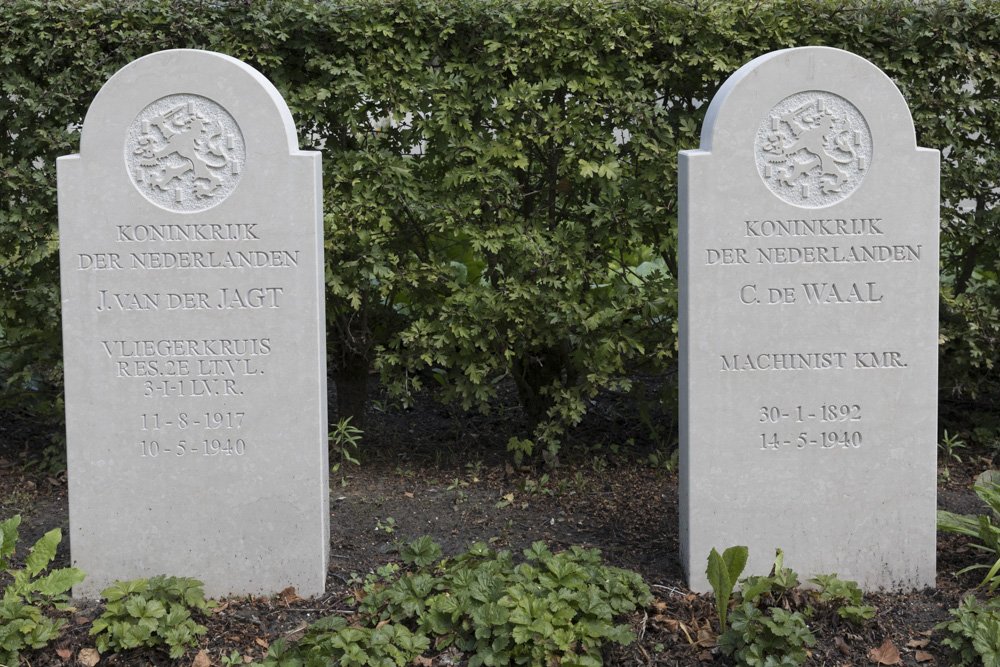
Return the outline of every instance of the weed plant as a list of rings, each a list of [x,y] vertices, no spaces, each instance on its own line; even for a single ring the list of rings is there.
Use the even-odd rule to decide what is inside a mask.
[[[981,664],[985,667],[1000,667],[1000,599],[993,599],[981,605],[974,595],[969,595],[957,608],[948,611],[954,618],[935,626],[934,630],[943,632],[948,636],[940,643],[952,649],[953,663],[960,666]]]
[[[187,647],[196,645],[199,637],[208,631],[192,619],[192,611],[204,613],[217,604],[205,599],[201,582],[191,578],[169,577],[158,575],[150,578],[142,578],[116,583],[100,593],[107,601],[105,613],[93,623],[90,634],[94,635],[98,651],[103,654],[110,650],[118,652],[139,647],[153,647],[165,645],[171,658],[180,658]]]
[[[25,567],[20,570],[11,569],[9,560],[15,551],[21,517],[17,515],[0,524],[0,568],[13,578],[13,582],[5,587],[0,605],[0,665],[18,665],[20,652],[26,649],[40,649],[59,636],[61,627],[65,624],[65,619],[52,619],[43,614],[43,607],[50,605],[60,609],[68,609],[66,592],[84,580],[86,574],[75,568],[54,569],[41,576],[50,566],[61,538],[61,531],[57,528],[45,534],[34,546],[25,561]]]
[[[974,547],[989,553],[996,559],[992,566],[985,564],[976,564],[959,571],[960,574],[979,569],[989,569],[980,586],[987,587],[991,595],[1000,585],[1000,471],[988,470],[979,475],[973,489],[991,512],[977,515],[962,515],[942,510],[937,511],[937,528],[942,531],[962,534],[979,539],[981,544],[973,544]]]
[[[725,653],[734,657],[738,664],[754,667],[792,667],[802,664],[808,656],[807,649],[817,643],[806,621],[813,615],[813,606],[807,605],[802,611],[792,610],[787,598],[799,585],[798,575],[783,563],[784,553],[778,548],[773,567],[767,576],[749,576],[739,580],[747,561],[748,549],[744,546],[735,546],[725,550],[721,555],[714,549],[710,552],[706,573],[714,591],[720,622],[719,646]],[[874,616],[875,608],[861,604],[863,594],[854,581],[842,581],[834,574],[818,576],[808,581],[819,588],[814,594],[820,603],[835,610],[839,616],[859,625]],[[735,593],[737,607],[729,614],[729,602]],[[767,613],[760,608],[767,605]]]
[[[962,463],[962,459],[957,452],[957,450],[966,448],[966,443],[956,435],[950,435],[945,429],[943,440],[937,445],[940,452],[939,459],[943,459],[942,470],[940,475],[941,481],[946,482],[950,480],[950,471],[949,466],[951,462]]]
[[[363,435],[362,430],[350,424],[350,416],[339,420],[328,436],[330,459],[338,461],[332,465],[331,473],[340,473],[340,482],[342,487],[347,485],[345,469],[348,463],[360,466],[358,445]]]
[[[401,665],[410,663],[433,645],[438,652],[453,647],[469,655],[468,665],[538,665],[559,664],[565,667],[597,667],[603,664],[600,647],[609,642],[627,644],[635,639],[627,624],[615,624],[615,619],[653,601],[648,589],[637,573],[603,566],[598,551],[576,547],[554,555],[541,541],[524,551],[525,562],[516,565],[510,551],[495,551],[480,543],[455,558],[441,558],[441,547],[425,536],[400,550],[408,569],[365,581],[359,606],[359,622],[350,628],[342,617],[329,617],[313,625],[296,645],[279,640],[271,645],[263,667],[331,667],[335,665]]]

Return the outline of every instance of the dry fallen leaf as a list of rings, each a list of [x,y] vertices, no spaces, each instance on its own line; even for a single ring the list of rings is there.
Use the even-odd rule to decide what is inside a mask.
[[[412,664],[421,667],[432,667],[434,661],[430,658],[426,658],[422,656],[418,656],[413,659]]]
[[[930,643],[930,639],[912,639],[905,645],[909,648],[925,648]]]
[[[879,664],[890,665],[897,665],[902,663],[898,650],[888,636],[880,647],[871,649],[869,653],[869,658]]]
[[[73,651],[72,649],[67,649],[56,649],[56,652],[64,661],[68,661],[72,655]]]
[[[934,658],[929,652],[919,650],[915,652],[915,658],[917,662],[925,662],[934,661]]]
[[[834,639],[834,644],[840,651],[846,655],[850,655],[850,649],[842,637],[836,636]]]
[[[286,642],[295,642],[302,638],[308,628],[308,624],[306,622],[302,621],[297,627],[285,635]]]
[[[687,626],[683,622],[673,619],[665,618],[663,622],[669,631],[675,633],[679,631],[684,634],[688,643],[692,645],[696,643],[692,637]]]
[[[212,662],[207,653],[203,648],[198,653],[193,660],[192,667],[211,667]]]
[[[404,496],[408,498],[414,498],[414,494],[410,492],[404,492]]]
[[[682,623],[679,623],[679,627],[684,634],[687,640],[690,645],[694,645],[695,643],[690,634],[686,625]]]
[[[699,646],[710,648],[717,646],[717,635],[709,629],[703,628],[698,631],[698,639],[696,643]]]
[[[79,664],[85,665],[87,667],[92,667],[98,663],[100,659],[100,655],[96,649],[92,648],[85,648],[80,650],[77,660]]]
[[[270,646],[269,645],[267,641],[259,637],[255,639],[255,643],[262,647],[262,648],[266,649]]]
[[[298,601],[303,599],[297,595],[294,587],[290,586],[281,591],[278,595],[279,599],[286,604],[297,601]]]

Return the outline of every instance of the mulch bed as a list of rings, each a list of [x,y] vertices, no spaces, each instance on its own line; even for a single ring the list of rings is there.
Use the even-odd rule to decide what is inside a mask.
[[[660,463],[665,449],[624,405],[612,399],[599,404],[572,435],[555,468],[514,467],[504,447],[508,437],[524,428],[512,395],[489,415],[467,414],[426,397],[412,410],[401,410],[385,399],[368,417],[361,467],[349,466],[341,487],[339,474],[332,479],[331,559],[325,596],[304,601],[290,592],[271,598],[225,598],[204,622],[209,633],[177,662],[158,649],[102,655],[100,665],[218,665],[235,650],[245,660],[262,660],[270,643],[280,637],[298,638],[305,625],[330,614],[351,615],[352,573],[363,574],[398,558],[395,548],[403,539],[429,535],[451,556],[474,542],[489,541],[492,547],[519,551],[542,539],[554,552],[575,545],[599,548],[608,564],[638,571],[650,587],[656,601],[630,618],[640,639],[627,647],[611,646],[605,652],[606,665],[733,665],[713,646],[717,622],[712,598],[687,591],[677,553],[677,476]],[[940,633],[931,632],[978,582],[975,572],[958,577],[955,572],[987,558],[962,536],[939,534],[937,588],[901,594],[869,593],[864,602],[877,608],[875,619],[857,627],[832,614],[817,614],[808,622],[818,640],[807,665],[874,665],[889,640],[903,665],[946,665],[950,658]],[[0,521],[18,513],[23,516],[19,556],[45,532],[58,526],[68,535],[68,508],[65,473],[53,474],[33,467],[38,451],[51,441],[51,427],[25,414],[0,413]],[[78,601],[59,639],[45,649],[24,653],[25,663],[38,667],[92,663],[91,623],[103,611],[99,603]],[[964,452],[964,462],[951,464],[948,479],[939,485],[938,508],[965,513],[980,513],[981,504],[969,488],[978,474],[993,462]],[[63,539],[54,565],[69,566],[68,537]],[[433,664],[453,664],[451,656],[430,657]]]

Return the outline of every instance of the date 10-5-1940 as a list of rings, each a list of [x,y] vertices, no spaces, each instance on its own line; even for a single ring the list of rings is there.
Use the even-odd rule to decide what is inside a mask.
[[[169,445],[155,440],[144,440],[139,443],[141,457],[157,457],[161,455],[170,455],[180,457],[188,455],[215,456],[243,456],[246,452],[246,444],[244,439],[209,439],[189,442],[185,440],[181,440]]]

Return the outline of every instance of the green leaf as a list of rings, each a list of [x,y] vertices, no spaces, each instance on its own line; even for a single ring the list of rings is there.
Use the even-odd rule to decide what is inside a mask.
[[[735,546],[726,549],[721,556],[713,547],[709,555],[706,573],[708,579],[714,590],[717,610],[720,621],[720,631],[724,631],[726,627],[728,605],[734,585],[745,566],[748,555],[748,548],[744,546]]]
[[[419,567],[423,567],[431,564],[442,556],[442,552],[441,547],[428,536],[423,536],[417,540],[411,542],[404,547],[400,553],[402,560],[406,563],[415,565]]]
[[[758,576],[751,576],[742,581],[740,593],[743,600],[754,602],[763,595],[770,593],[773,587],[773,581],[770,577]]]
[[[548,549],[544,542],[540,541],[535,541],[531,547],[523,551],[524,555],[528,560],[542,562],[552,557],[552,553]]]
[[[728,577],[731,582],[736,582],[744,569],[748,558],[748,548],[744,546],[734,546],[725,550],[722,556],[728,571]],[[779,549],[779,558],[781,557],[781,553]]]
[[[117,581],[111,586],[105,589],[101,593],[101,597],[106,598],[110,603],[121,599],[133,593],[141,593],[147,590],[149,583],[147,578],[138,578],[124,582]]]
[[[31,577],[35,577],[45,569],[55,556],[56,550],[61,539],[61,530],[57,528],[50,531],[37,541],[32,549],[32,553],[26,558],[26,569]]]
[[[54,571],[45,577],[39,579],[34,582],[34,589],[39,593],[45,596],[53,596],[60,595],[67,592],[73,587],[83,582],[86,577],[84,572],[76,568],[62,568]]]
[[[21,521],[21,515],[16,515],[0,523],[0,567],[7,568],[6,557],[13,554],[18,537],[18,527]]]

